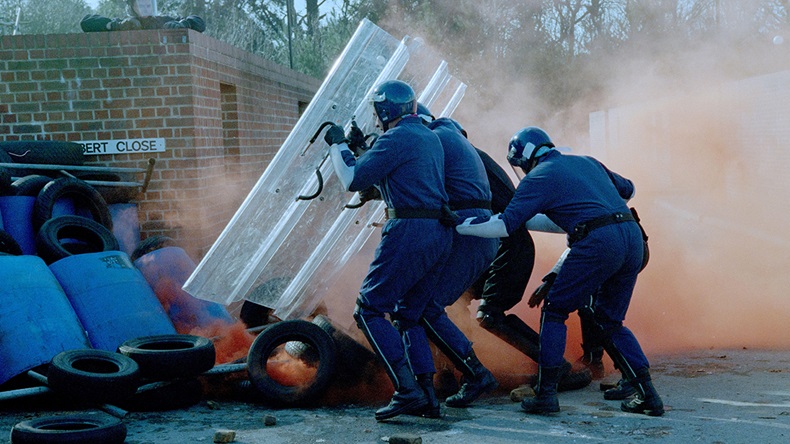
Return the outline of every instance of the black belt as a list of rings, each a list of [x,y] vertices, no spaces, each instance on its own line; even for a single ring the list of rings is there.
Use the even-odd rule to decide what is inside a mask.
[[[464,210],[469,209],[478,209],[491,210],[491,200],[466,200],[464,201],[454,202],[450,202],[449,207],[454,211]]]
[[[433,219],[437,220],[443,225],[449,227],[453,227],[459,223],[457,214],[452,211],[448,205],[444,204],[441,209],[433,210],[435,209],[405,208],[396,209],[392,208],[386,208],[385,213],[387,219]]]
[[[585,237],[592,231],[596,229],[607,225],[631,221],[637,221],[631,212],[618,212],[593,219],[589,221],[577,224],[574,228],[573,232],[568,236],[570,245],[583,239]]]

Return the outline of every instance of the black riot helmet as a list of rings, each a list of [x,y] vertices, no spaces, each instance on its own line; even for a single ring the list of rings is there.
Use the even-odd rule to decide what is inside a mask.
[[[384,132],[388,129],[390,123],[395,120],[402,117],[416,112],[417,104],[416,96],[414,91],[407,83],[397,80],[390,80],[382,83],[376,87],[371,97],[376,115],[382,123]]]
[[[512,166],[521,168],[527,174],[537,163],[537,159],[548,152],[554,145],[546,132],[540,128],[532,126],[524,128],[515,133],[509,143],[508,149],[507,160]]]

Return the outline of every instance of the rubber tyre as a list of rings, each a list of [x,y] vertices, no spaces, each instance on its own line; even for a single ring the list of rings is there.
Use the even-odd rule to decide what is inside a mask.
[[[45,185],[39,193],[33,208],[32,217],[33,228],[36,233],[46,221],[52,218],[53,208],[58,199],[68,196],[72,198],[78,208],[87,208],[90,212],[93,219],[112,232],[112,218],[106,203],[102,196],[92,187],[82,180],[69,177],[62,177],[54,180]]]
[[[128,398],[134,394],[140,384],[140,373],[138,364],[132,359],[124,355],[103,350],[83,349],[63,351],[51,360],[48,370],[48,385],[67,399],[77,400],[94,403],[116,403]]]
[[[165,411],[183,409],[193,406],[202,400],[203,396],[203,387],[200,381],[196,378],[191,378],[171,381],[165,386],[136,393],[129,398],[119,403],[118,406],[124,410],[138,412]]]
[[[175,240],[169,237],[162,235],[154,235],[148,237],[139,243],[133,251],[131,257],[132,263],[142,256],[156,250],[167,247],[176,247],[178,246]]]
[[[335,343],[337,352],[335,377],[335,382],[341,386],[346,387],[351,386],[359,382],[360,379],[365,377],[366,373],[372,365],[376,365],[377,359],[375,353],[344,332],[336,328],[332,323],[330,319],[323,315],[319,315],[314,318],[312,322],[328,333],[332,338]]]
[[[73,142],[42,140],[24,140],[20,141],[10,141],[0,142],[0,150],[5,151],[14,163],[35,164],[48,164],[78,166],[83,165],[84,161],[84,156],[82,152],[82,148],[80,144]]]
[[[134,360],[139,365],[141,377],[155,381],[162,381],[179,378],[195,377],[215,367],[216,351],[213,343],[207,338],[199,336],[180,334],[170,334],[141,337],[125,341],[118,349],[118,352]]]
[[[39,231],[35,241],[37,255],[43,259],[48,265],[66,257],[77,254],[120,250],[119,244],[113,233],[103,226],[93,220],[79,216],[68,215],[54,218],[46,221]],[[66,242],[67,239],[79,241]]]
[[[11,444],[119,444],[124,442],[127,435],[127,429],[124,423],[119,419],[107,414],[90,414],[83,413],[67,415],[44,417],[20,422],[13,426],[11,433]]]
[[[251,381],[263,400],[274,405],[283,406],[295,406],[304,405],[318,398],[327,388],[334,374],[336,358],[336,347],[330,335],[313,323],[301,320],[287,320],[272,324],[258,335],[250,348],[247,360],[248,372]],[[266,366],[268,359],[279,345],[287,343],[289,341],[300,341],[308,344],[316,350],[319,360],[315,378],[308,385],[300,387],[285,386],[271,378],[266,371]]]
[[[33,175],[28,175],[18,178],[16,181],[12,182],[8,194],[16,196],[25,196],[36,197],[47,184],[53,180],[53,179],[47,176],[32,174]]]
[[[0,230],[0,253],[5,253],[10,255],[14,255],[18,256],[23,254],[22,249],[13,237],[4,230]]]

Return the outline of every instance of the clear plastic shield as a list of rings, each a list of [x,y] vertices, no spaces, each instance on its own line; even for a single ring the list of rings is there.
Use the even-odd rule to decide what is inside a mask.
[[[321,300],[338,273],[369,238],[384,214],[384,203],[372,202],[360,208],[346,208],[358,201],[357,196],[342,189],[334,176],[331,162],[327,161],[328,148],[321,137],[309,143],[326,120],[348,125],[353,118],[366,134],[374,131],[374,118],[368,98],[372,89],[383,80],[399,78],[411,84],[427,106],[439,105],[443,113],[456,107],[465,86],[447,73],[447,63],[424,48],[419,41],[405,37],[401,42],[366,20],[361,24],[304,113],[268,167],[217,240],[184,285],[184,290],[199,298],[227,304],[243,298],[274,309],[281,319],[304,317],[309,314]]]

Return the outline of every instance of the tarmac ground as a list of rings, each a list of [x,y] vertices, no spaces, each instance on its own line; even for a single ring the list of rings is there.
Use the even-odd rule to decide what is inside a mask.
[[[709,349],[651,356],[653,381],[664,402],[667,411],[661,418],[620,412],[619,401],[604,401],[597,381],[584,389],[559,393],[561,412],[554,416],[526,415],[510,397],[508,384],[464,409],[442,407],[443,418],[435,419],[402,416],[378,423],[372,413],[387,400],[370,405],[350,404],[311,408],[273,408],[262,403],[208,395],[191,407],[167,411],[130,411],[122,419],[127,428],[126,444],[166,443],[213,443],[218,431],[229,430],[235,432],[235,443],[350,443],[417,442],[438,444],[505,443],[611,443],[619,442],[674,443],[781,443],[790,441],[790,351]],[[35,418],[74,413],[45,395],[0,403],[0,426],[7,438],[15,423]],[[77,412],[103,414],[102,410],[88,408]],[[606,381],[611,381],[617,375],[608,375]]]

